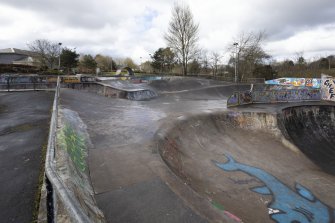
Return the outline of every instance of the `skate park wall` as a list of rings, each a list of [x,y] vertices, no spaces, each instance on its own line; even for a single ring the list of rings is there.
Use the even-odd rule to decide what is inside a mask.
[[[45,194],[45,199],[42,199],[39,217],[44,215],[40,212],[46,210],[47,222],[105,222],[103,214],[96,205],[93,194],[93,190],[89,180],[88,163],[87,159],[88,151],[91,145],[89,136],[85,125],[77,114],[70,110],[61,110],[58,103],[60,92],[60,79],[58,78],[54,101],[50,126],[48,144],[45,165]]]
[[[312,101],[335,101],[335,81],[334,77],[329,76],[322,74],[321,79],[295,78],[284,78],[273,80],[267,81],[265,86],[261,89],[242,92],[236,92],[228,98],[227,103],[227,107],[237,106],[246,104],[257,103],[268,103],[289,102]]]

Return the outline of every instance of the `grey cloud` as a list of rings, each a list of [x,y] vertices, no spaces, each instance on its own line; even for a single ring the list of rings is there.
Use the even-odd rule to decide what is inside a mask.
[[[95,1],[65,0],[50,1],[40,0],[32,0],[28,1],[16,0],[5,0],[0,3],[5,4],[17,8],[24,9],[32,11],[46,19],[50,20],[55,23],[59,23],[68,27],[81,28],[94,29],[98,29],[104,27],[107,23],[114,24],[118,22],[118,16],[112,16],[112,13],[103,5],[99,6],[98,4],[94,4]]]
[[[246,15],[244,22],[242,24],[241,29],[247,29],[251,26],[253,29],[266,30],[270,40],[276,40],[285,39],[293,35],[298,32],[316,27],[322,25],[334,23],[335,2],[332,0],[310,1],[305,1],[299,0],[295,1],[289,0],[283,0],[279,1],[263,1],[263,3],[259,5],[255,5],[249,15]]]

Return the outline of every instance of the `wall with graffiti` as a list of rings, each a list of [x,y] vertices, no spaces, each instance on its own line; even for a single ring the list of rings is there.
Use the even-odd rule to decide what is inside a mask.
[[[248,188],[252,191],[261,195],[268,195],[272,197],[272,201],[267,205],[270,218],[276,222],[281,223],[291,222],[302,223],[330,223],[335,221],[335,210],[331,207],[319,200],[309,189],[298,183],[295,184],[295,188],[293,189],[286,185],[276,177],[259,168],[240,163],[234,160],[232,156],[226,154],[228,161],[225,163],[221,163],[213,161],[217,167],[225,171],[238,171],[243,172],[256,178],[264,184],[258,187]]]
[[[319,78],[280,78],[278,79],[277,79],[265,81],[265,84],[272,85],[279,85],[290,86],[301,87],[305,87],[320,88],[321,84],[321,79]]]
[[[234,92],[234,94],[230,96],[227,100],[227,107],[237,106],[240,105],[244,105],[253,103],[252,93],[249,91],[244,91],[240,92]]]
[[[35,90],[48,89],[55,89],[58,77],[59,76],[49,76],[27,75],[12,75],[6,74],[0,76],[0,89],[6,89],[7,91],[21,89],[31,89]],[[75,84],[95,83],[96,79],[95,77],[78,75],[79,76],[61,76],[61,82],[63,87],[75,88]]]
[[[245,92],[240,92],[239,95],[239,104],[242,105],[249,104],[253,103],[252,94],[252,92],[248,91],[243,91]]]
[[[334,78],[330,76],[322,75],[322,82],[321,86],[322,92],[322,100],[333,101],[335,101],[335,89],[334,91],[335,85],[335,78]]]
[[[249,104],[254,103],[268,103],[287,102],[310,101],[321,101],[321,90],[319,89],[308,88],[290,89],[286,89],[280,88],[282,89],[276,89],[270,90],[266,89],[262,90],[255,90],[251,92],[250,91],[244,92],[236,92],[228,98],[227,103],[227,107]]]
[[[286,102],[307,101],[317,101],[321,100],[321,93],[320,89],[310,89],[305,88],[301,89],[292,89],[280,90],[276,90],[268,91],[270,90],[260,91],[256,91],[252,92],[253,103],[265,103]]]
[[[229,107],[247,104],[256,103],[265,103],[288,102],[311,101],[330,100],[335,102],[335,78],[323,75],[321,79],[313,78],[281,78],[273,80],[266,81],[264,85],[259,85],[254,89],[251,90],[250,93],[246,92],[236,92],[228,98],[227,103],[227,107]]]
[[[102,213],[98,208],[95,200],[92,186],[90,182],[88,166],[88,151],[92,146],[86,126],[79,116],[78,113],[68,109],[61,109],[60,114],[59,129],[57,133],[56,162],[58,173],[64,181],[68,189],[79,202],[82,208],[88,215],[93,222],[104,222],[104,218]]]
[[[233,95],[230,96],[227,100],[227,107],[238,106],[239,104],[239,92],[234,92]]]

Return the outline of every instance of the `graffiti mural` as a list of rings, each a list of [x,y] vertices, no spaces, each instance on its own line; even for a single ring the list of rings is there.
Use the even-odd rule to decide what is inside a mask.
[[[335,89],[334,91],[335,86],[335,82],[334,78],[327,76],[323,76],[322,79],[322,88],[321,86],[322,92],[322,100],[326,100],[335,101]]]
[[[253,103],[253,99],[251,91],[243,91],[239,92],[234,92],[234,94],[229,97],[227,101],[227,107],[237,106],[240,105],[251,104]]]
[[[64,129],[63,130],[63,138],[66,144],[66,149],[70,157],[76,168],[82,172],[83,172],[87,169],[85,158],[86,160],[86,147],[84,137],[80,136],[75,130],[68,125],[65,125]]]
[[[279,85],[288,86],[301,87],[305,87],[320,88],[321,83],[321,79],[315,78],[280,78],[278,79],[277,79],[265,81],[265,84],[272,85]]]
[[[252,96],[254,104],[255,103],[267,103],[284,102],[305,101],[316,101],[321,100],[321,94],[320,89],[314,89],[300,88],[302,89],[270,90],[260,91],[256,91],[252,92]]]
[[[80,78],[79,78],[76,76],[63,76],[62,78],[62,82],[65,83],[80,83]]]
[[[243,91],[245,92],[240,92],[239,95],[239,101],[240,105],[249,104],[251,104],[253,102],[252,97],[252,95],[250,91]]]
[[[315,88],[321,88],[321,79],[314,79],[316,78],[312,79],[312,87]]]
[[[239,92],[234,92],[234,94],[229,97],[227,101],[227,107],[230,107],[239,105]]]
[[[268,205],[268,213],[273,220],[279,223],[285,223],[289,222],[293,223],[330,223],[335,221],[335,210],[322,202],[315,197],[311,191],[296,182],[295,189],[294,191],[272,175],[259,168],[239,163],[234,160],[232,156],[228,155],[224,155],[229,159],[226,163],[220,163],[216,161],[213,161],[216,166],[225,171],[241,171],[247,174],[255,177],[262,182],[264,186],[249,188],[254,192],[263,195],[268,195],[272,196],[272,201]]]
[[[299,87],[280,85],[268,85],[263,87],[258,87],[257,90],[253,90],[240,92],[234,92],[234,94],[228,98],[227,103],[227,107],[229,107],[247,104],[258,103],[266,103],[289,102],[312,101],[320,101],[322,97],[321,96],[321,89],[310,87]],[[311,78],[308,82],[310,86],[313,85],[313,81]],[[335,91],[330,89],[326,92],[335,92]],[[328,87],[335,86],[335,84],[331,86],[328,83]],[[315,84],[319,84],[318,80]],[[333,96],[335,101],[335,94],[334,96]]]

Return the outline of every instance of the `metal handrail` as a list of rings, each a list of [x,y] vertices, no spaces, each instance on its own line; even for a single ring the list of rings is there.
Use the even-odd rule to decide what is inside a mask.
[[[50,181],[51,185],[53,201],[56,201],[57,194],[58,195],[63,204],[65,208],[68,212],[71,219],[75,222],[82,223],[91,222],[87,215],[85,214],[80,206],[79,202],[74,199],[73,198],[61,179],[56,170],[55,152],[56,140],[56,130],[58,117],[58,102],[60,91],[60,79],[58,76],[53,106],[49,133],[47,150],[45,168],[46,178]],[[50,213],[53,215],[53,220],[50,222],[54,222],[55,216],[55,210],[54,213]]]

